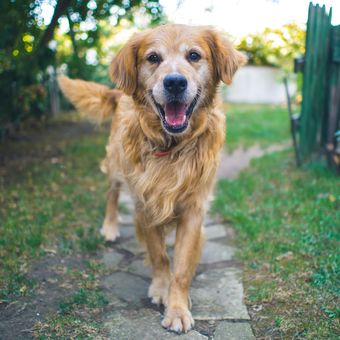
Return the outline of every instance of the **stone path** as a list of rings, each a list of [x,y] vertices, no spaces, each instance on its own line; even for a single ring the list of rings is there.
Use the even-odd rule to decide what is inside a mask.
[[[102,287],[109,301],[114,307],[114,312],[106,316],[104,326],[110,335],[111,339],[203,339],[253,339],[248,313],[243,301],[243,290],[241,276],[241,271],[234,258],[235,249],[232,245],[234,233],[232,228],[228,225],[219,223],[208,216],[205,221],[206,229],[206,241],[201,260],[191,287],[192,313],[196,323],[195,329],[184,335],[179,335],[168,332],[161,327],[160,323],[163,311],[150,303],[147,297],[147,291],[151,278],[150,268],[143,264],[143,251],[135,240],[131,215],[121,215],[120,239],[116,242],[104,253],[102,261],[106,268],[107,275],[102,279]],[[167,242],[169,254],[173,254],[174,232],[168,236]],[[121,202],[126,207],[132,205],[128,195],[123,195]]]
[[[232,179],[236,178],[241,171],[249,166],[250,162],[252,159],[261,157],[266,154],[287,149],[291,144],[290,140],[286,142],[278,144],[274,144],[264,149],[257,144],[245,149],[241,147],[234,150],[231,154],[223,153],[221,163],[217,175],[220,178],[228,178]]]
[[[250,324],[250,318],[243,300],[242,272],[234,256],[235,252],[233,245],[234,232],[231,226],[227,224],[223,224],[209,216],[205,219],[206,241],[201,260],[191,287],[192,313],[195,320],[195,329],[186,334],[180,335],[168,332],[162,328],[160,324],[164,310],[151,304],[147,296],[147,291],[151,278],[150,268],[146,267],[143,262],[143,251],[135,240],[133,224],[131,213],[121,216],[120,237],[103,256],[102,261],[107,270],[107,274],[102,280],[102,286],[105,293],[110,302],[114,307],[114,311],[105,317],[104,326],[111,339],[127,340],[154,339],[187,339],[246,340],[254,339]],[[123,192],[120,202],[127,210],[132,210],[132,202],[129,196]],[[169,255],[173,255],[174,233],[168,236],[167,242]],[[228,157],[223,157],[221,166],[225,168],[228,161]]]

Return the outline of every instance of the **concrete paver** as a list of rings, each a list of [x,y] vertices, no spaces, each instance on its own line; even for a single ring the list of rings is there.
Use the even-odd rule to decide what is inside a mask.
[[[107,329],[111,339],[128,340],[154,340],[163,339],[176,340],[180,338],[182,340],[206,340],[209,338],[194,330],[179,336],[177,334],[165,331],[161,326],[161,315],[152,309],[142,309],[140,310],[118,311],[108,315],[107,320],[103,325]]]
[[[214,335],[214,340],[255,340],[251,327],[249,323],[240,322],[236,322],[222,321],[217,326]]]

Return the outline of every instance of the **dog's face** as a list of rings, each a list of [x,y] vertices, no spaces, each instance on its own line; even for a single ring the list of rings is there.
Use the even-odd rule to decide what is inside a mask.
[[[230,85],[233,75],[239,66],[245,62],[244,56],[235,50],[228,41],[212,28],[206,27],[194,27],[182,25],[164,25],[152,30],[134,35],[114,59],[111,65],[111,76],[118,86],[128,95],[133,95],[134,99],[141,104],[152,106],[152,112],[159,116],[162,126],[167,133],[174,135],[184,133],[188,128],[191,117],[200,107],[210,105],[215,95],[216,88],[220,80]]]

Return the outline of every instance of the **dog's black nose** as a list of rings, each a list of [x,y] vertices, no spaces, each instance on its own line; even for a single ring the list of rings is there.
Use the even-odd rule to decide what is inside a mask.
[[[164,78],[163,85],[164,83],[164,88],[170,93],[174,95],[176,95],[180,94],[186,90],[187,86],[187,80],[183,75],[179,74],[169,74]]]

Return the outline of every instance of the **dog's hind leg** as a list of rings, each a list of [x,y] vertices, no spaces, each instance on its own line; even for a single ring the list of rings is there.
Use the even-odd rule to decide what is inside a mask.
[[[110,187],[107,193],[106,208],[105,218],[103,224],[102,228],[100,231],[101,235],[103,235],[106,241],[115,241],[118,236],[119,238],[118,217],[118,204],[119,194],[121,183],[116,180]]]

